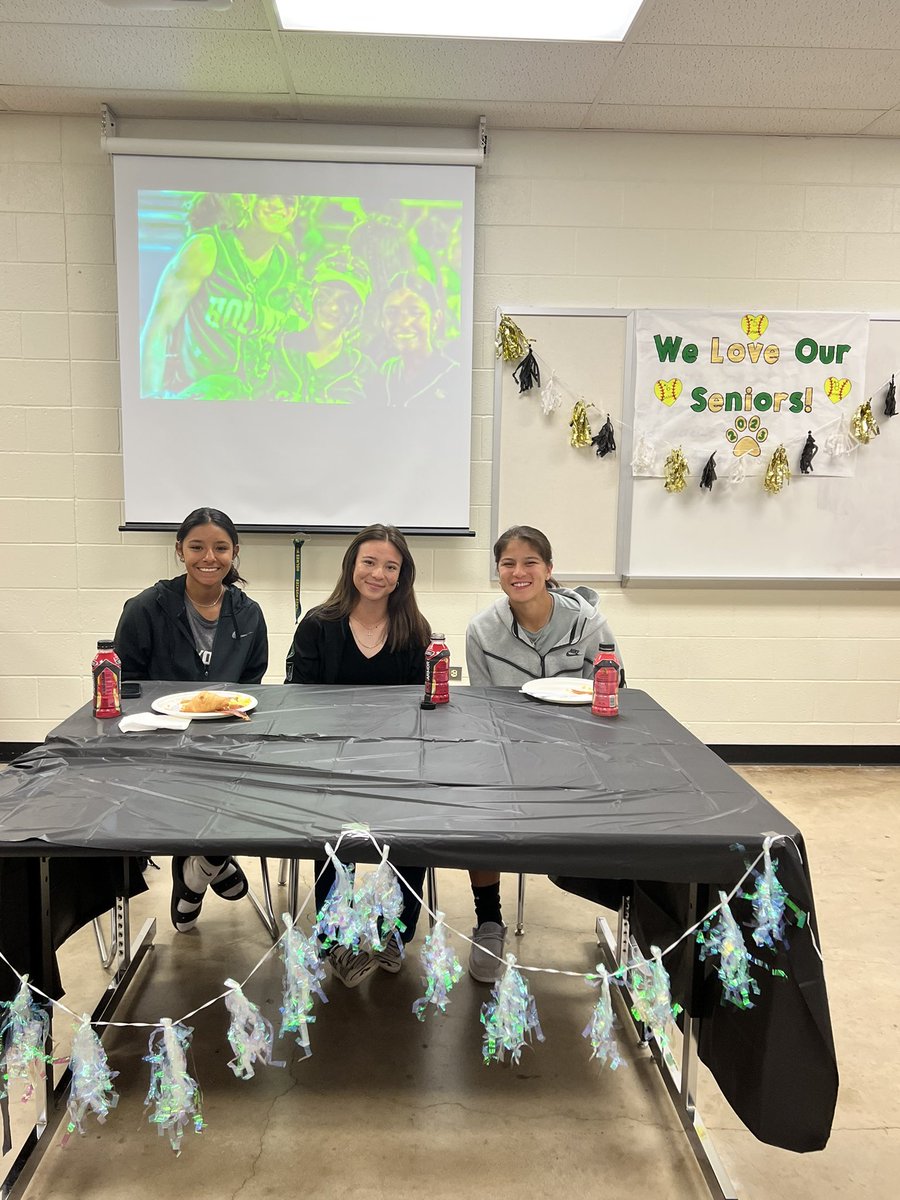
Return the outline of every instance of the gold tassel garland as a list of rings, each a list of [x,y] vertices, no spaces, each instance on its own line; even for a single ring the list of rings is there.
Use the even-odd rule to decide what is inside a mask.
[[[875,420],[870,399],[857,408],[851,420],[851,431],[854,437],[863,444],[867,444],[875,437],[880,436],[880,430]]]
[[[573,448],[582,448],[590,445],[592,436],[586,407],[583,401],[579,400],[574,406],[570,423],[571,432],[570,443]]]
[[[785,485],[790,484],[791,474],[788,457],[784,445],[780,445],[774,452],[767,468],[764,479],[764,488],[771,495],[777,495]]]
[[[688,464],[680,446],[671,451],[666,459],[664,466],[665,490],[671,493],[678,493],[686,490],[687,476],[690,472]]]
[[[517,324],[508,315],[502,314],[499,322],[495,344],[497,357],[507,362],[525,357],[529,352],[530,348],[528,340]]]

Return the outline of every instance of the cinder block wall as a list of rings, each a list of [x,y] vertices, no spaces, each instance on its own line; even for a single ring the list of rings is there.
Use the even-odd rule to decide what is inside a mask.
[[[444,629],[461,664],[466,620],[494,597],[488,566],[495,305],[695,306],[900,311],[900,140],[494,132],[489,157],[477,180],[475,349],[471,541],[415,540],[421,604],[433,624]],[[111,168],[99,149],[97,119],[3,115],[0,123],[0,741],[36,741],[88,696],[88,670],[96,638],[111,633],[125,599],[159,577],[176,574],[170,536],[119,534],[122,494]],[[632,685],[645,688],[704,740],[715,743],[900,744],[900,589],[698,587],[606,589],[602,603],[624,650]],[[279,680],[293,625],[291,538],[246,536],[241,568],[267,615],[271,632],[271,682]],[[344,540],[317,537],[304,548],[304,606],[323,600],[336,576]]]

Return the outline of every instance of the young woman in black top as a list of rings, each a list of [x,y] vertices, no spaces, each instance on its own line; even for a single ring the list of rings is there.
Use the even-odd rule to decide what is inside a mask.
[[[260,683],[268,661],[267,628],[261,608],[235,585],[245,583],[238,571],[239,537],[232,520],[222,511],[204,506],[187,515],[176,535],[176,555],[185,567],[185,575],[159,582],[126,602],[114,637],[125,680],[168,680],[201,684],[210,678],[242,684]],[[208,886],[227,900],[241,899],[248,891],[246,876],[233,858],[192,856],[172,858],[173,887],[170,912],[174,927],[180,932],[189,932],[196,924]]]
[[[414,594],[415,566],[404,536],[394,527],[377,524],[363,529],[348,546],[336,587],[325,603],[309,612],[297,625],[286,666],[286,683],[391,686],[425,683],[425,653],[430,637],[429,627],[419,610]],[[373,954],[366,950],[356,954],[344,947],[335,948],[328,957],[335,975],[348,986],[355,986],[380,967],[392,974],[400,969],[403,955],[395,939],[391,939],[384,950]],[[401,936],[404,944],[413,938],[420,906],[418,899],[404,886],[404,907],[401,918],[405,928]],[[334,868],[317,861],[316,906],[320,911],[334,880]],[[403,868],[411,888],[421,895],[425,868]]]

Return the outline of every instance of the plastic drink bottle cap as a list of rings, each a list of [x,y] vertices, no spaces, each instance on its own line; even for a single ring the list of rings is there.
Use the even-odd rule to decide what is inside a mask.
[[[98,650],[113,649],[115,648],[115,644],[113,640],[110,640],[98,640],[97,645]]]

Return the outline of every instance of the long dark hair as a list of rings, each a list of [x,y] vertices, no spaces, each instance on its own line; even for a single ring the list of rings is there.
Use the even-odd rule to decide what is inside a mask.
[[[313,610],[322,620],[337,620],[348,618],[360,597],[353,583],[353,575],[359,549],[366,541],[389,542],[397,551],[402,559],[397,585],[388,597],[388,612],[390,627],[388,646],[392,652],[405,648],[411,644],[426,647],[430,639],[430,627],[419,610],[414,592],[415,564],[404,536],[393,525],[373,524],[360,531],[349,544],[343,558],[340,576],[332,593],[322,605]]]
[[[546,565],[552,569],[553,563],[552,546],[544,533],[536,528],[524,525],[510,527],[500,535],[493,548],[494,559],[497,566],[509,543],[514,540],[520,540],[528,543]],[[560,587],[559,583],[551,575],[547,581],[547,587]]]
[[[223,511],[208,507],[201,507],[191,512],[183,521],[176,534],[176,547],[182,543],[193,529],[201,525],[210,524],[220,527],[228,537],[236,550],[239,546],[239,537],[237,529],[231,519]],[[246,580],[239,574],[237,567],[239,559],[235,558],[227,575],[222,582],[226,585],[237,584],[246,584]]]

